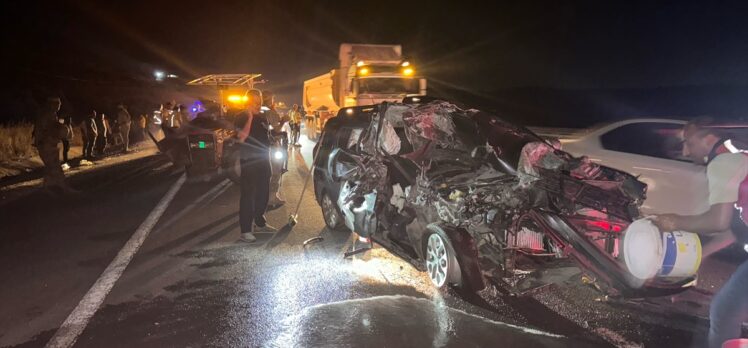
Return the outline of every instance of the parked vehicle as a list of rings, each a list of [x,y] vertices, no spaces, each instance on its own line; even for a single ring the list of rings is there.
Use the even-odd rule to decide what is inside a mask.
[[[238,182],[239,174],[239,160],[238,145],[235,140],[235,127],[231,121],[221,118],[218,105],[215,105],[198,117],[179,128],[163,127],[165,137],[158,142],[152,134],[151,136],[161,152],[167,155],[176,166],[184,166],[187,175],[192,178],[199,178],[208,180],[213,178],[226,176],[234,182]]]
[[[329,228],[354,231],[359,236],[376,242],[428,274],[434,286],[440,288],[452,285],[467,291],[477,291],[489,284],[497,284],[514,293],[522,293],[552,282],[542,275],[568,268],[571,261],[606,292],[629,297],[662,295],[682,291],[691,285],[693,278],[640,280],[628,273],[620,251],[623,230],[640,215],[639,209],[645,197],[646,186],[630,174],[575,157],[557,149],[527,129],[506,122],[494,115],[474,110],[464,110],[448,102],[433,101],[428,103],[404,104],[383,103],[372,107],[343,108],[325,127],[322,138],[315,150],[313,174],[316,197]],[[579,273],[565,280],[580,281]]]
[[[403,58],[401,45],[345,44],[340,45],[339,56],[339,66],[326,73],[305,81],[302,94],[303,105],[306,115],[305,127],[307,136],[313,140],[318,137],[328,119],[335,116],[342,107],[373,105],[386,101],[397,102],[407,96],[426,94],[426,80],[418,76],[414,63]]]

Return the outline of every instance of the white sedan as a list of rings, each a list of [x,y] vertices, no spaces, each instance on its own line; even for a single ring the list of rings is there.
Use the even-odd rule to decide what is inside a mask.
[[[577,156],[585,155],[595,162],[640,176],[640,180],[648,184],[647,199],[642,208],[643,213],[665,213],[696,214],[701,213],[708,208],[708,191],[705,167],[691,163],[687,158],[683,157],[681,149],[681,130],[686,121],[667,119],[630,119],[609,124],[595,128],[583,133],[560,139],[564,150]]]

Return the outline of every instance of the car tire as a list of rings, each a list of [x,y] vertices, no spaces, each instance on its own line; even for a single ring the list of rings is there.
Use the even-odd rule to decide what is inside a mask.
[[[341,231],[347,230],[346,229],[343,216],[334,200],[326,193],[323,193],[320,201],[320,205],[322,210],[323,217],[325,224],[330,230]]]
[[[449,239],[444,232],[436,228],[429,228],[429,232],[426,237],[424,249],[424,254],[426,271],[431,281],[432,285],[439,289],[445,289],[451,286],[462,288],[462,272],[453,247]]]

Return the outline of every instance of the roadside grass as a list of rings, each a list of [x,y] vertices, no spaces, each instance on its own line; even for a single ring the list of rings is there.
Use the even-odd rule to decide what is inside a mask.
[[[28,123],[17,123],[19,124],[0,125],[0,163],[23,159],[27,159],[37,155],[37,151],[33,144],[32,132],[33,128],[32,124]],[[74,135],[70,146],[82,146],[82,141],[80,132],[78,128],[73,126]]]
[[[0,162],[7,162],[19,159],[29,158],[37,154],[36,150],[33,145],[33,139],[32,134],[33,126],[29,123],[17,123],[19,124],[4,125],[0,126]]]

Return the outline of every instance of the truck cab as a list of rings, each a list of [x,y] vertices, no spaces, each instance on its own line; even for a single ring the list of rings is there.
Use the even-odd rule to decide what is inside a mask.
[[[303,93],[303,103],[306,114],[305,124],[307,136],[311,139],[317,139],[328,118],[335,116],[341,108],[359,106],[374,105],[384,102],[399,102],[405,97],[426,94],[427,84],[426,79],[418,75],[415,63],[403,57],[401,45],[341,44],[339,55],[340,66],[327,73],[305,81]]]

